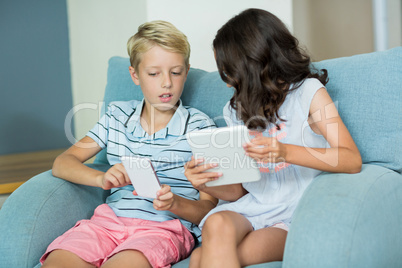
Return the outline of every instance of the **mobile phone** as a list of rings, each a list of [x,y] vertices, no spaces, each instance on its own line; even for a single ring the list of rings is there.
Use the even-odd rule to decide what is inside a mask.
[[[161,187],[160,183],[155,171],[149,158],[132,156],[122,156],[121,161],[127,172],[133,186],[139,196],[151,198],[156,198],[156,193]]]

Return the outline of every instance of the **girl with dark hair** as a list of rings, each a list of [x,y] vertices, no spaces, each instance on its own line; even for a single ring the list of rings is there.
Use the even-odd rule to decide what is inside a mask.
[[[255,159],[259,164],[262,179],[255,182],[206,188],[205,183],[216,179],[221,175],[207,170],[214,166],[210,164],[198,165],[203,161],[194,159],[186,164],[186,175],[194,187],[227,202],[222,204],[211,210],[201,223],[203,244],[193,252],[189,267],[239,267],[271,261],[282,260],[287,233],[291,225],[293,213],[305,189],[314,178],[323,171],[330,172],[358,173],[362,164],[360,154],[352,138],[339,115],[334,103],[324,87],[328,80],[326,70],[311,70],[311,59],[299,48],[297,40],[277,17],[267,11],[256,9],[248,9],[228,21],[217,33],[213,45],[219,73],[228,86],[234,88],[234,95],[225,107],[223,113],[228,125],[244,124],[251,130],[254,137],[251,142],[244,145],[246,155]]]

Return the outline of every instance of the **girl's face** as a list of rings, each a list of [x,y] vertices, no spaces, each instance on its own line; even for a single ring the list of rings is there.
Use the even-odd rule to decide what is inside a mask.
[[[186,69],[185,60],[182,54],[170,52],[156,45],[142,55],[142,58],[137,71],[132,67],[130,65],[129,69],[132,79],[136,85],[140,85],[145,99],[146,108],[151,108],[151,106],[161,112],[175,112],[175,108],[179,100],[183,90],[189,68]]]

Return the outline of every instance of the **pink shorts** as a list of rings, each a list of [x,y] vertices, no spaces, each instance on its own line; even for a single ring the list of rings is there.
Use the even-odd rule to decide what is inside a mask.
[[[106,204],[102,204],[96,208],[93,217],[89,220],[81,220],[72,228],[51,243],[40,260],[42,264],[50,252],[57,249],[61,249],[69,251],[77,255],[85,261],[99,267],[115,254],[124,250],[137,250],[143,253],[153,267],[169,267],[174,263],[188,257],[195,244],[192,234],[177,219],[163,222],[157,222],[131,218],[117,217],[111,208]]]

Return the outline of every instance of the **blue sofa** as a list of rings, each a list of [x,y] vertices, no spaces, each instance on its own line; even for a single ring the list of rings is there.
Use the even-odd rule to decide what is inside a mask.
[[[266,263],[250,266],[255,268],[270,267],[402,267],[402,118],[402,46],[391,50],[335,59],[314,63],[315,68],[327,68],[330,79],[327,88],[361,152],[364,164],[360,174],[334,174],[326,173],[317,177],[305,192],[295,212],[293,222],[287,238],[283,262]],[[6,201],[0,212],[0,267],[33,267],[38,264],[38,259],[52,240],[74,225],[77,220],[90,217],[95,207],[104,201],[107,192],[97,188],[76,185],[54,177],[47,171],[29,180],[14,192]],[[232,95],[232,90],[227,88],[216,71],[210,73],[197,69],[191,69],[182,98],[183,102],[207,113],[221,126],[225,124],[221,117],[222,108]],[[128,73],[128,58],[112,57],[109,62],[108,77],[104,100],[106,104],[114,100],[142,99],[141,91],[132,83]],[[101,153],[92,166],[102,170],[109,169],[105,156]],[[188,259],[173,266],[175,268],[188,266]]]

